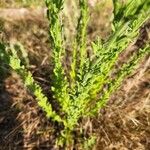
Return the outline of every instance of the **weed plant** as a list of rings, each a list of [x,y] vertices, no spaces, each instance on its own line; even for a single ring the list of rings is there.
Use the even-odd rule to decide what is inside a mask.
[[[66,54],[65,41],[63,29],[62,12],[64,4],[64,0],[45,0],[47,8],[47,17],[49,21],[49,34],[51,43],[52,55],[54,65],[53,72],[53,84],[50,90],[53,92],[53,97],[60,106],[60,111],[56,112],[53,108],[51,103],[43,93],[42,89],[36,82],[33,77],[31,72],[27,68],[25,64],[23,65],[22,61],[19,57],[15,48],[11,48],[11,53],[9,56],[9,64],[21,77],[25,85],[36,97],[37,103],[43,110],[48,118],[59,123],[64,125],[64,129],[62,130],[61,135],[57,143],[59,145],[68,145],[72,140],[72,132],[78,124],[79,118],[96,116],[100,109],[104,107],[112,94],[115,92],[127,75],[131,74],[141,59],[150,52],[150,47],[149,43],[146,44],[131,56],[120,68],[114,78],[110,77],[120,54],[129,46],[129,44],[134,42],[138,36],[140,27],[150,18],[150,2],[147,0],[129,0],[122,2],[119,0],[113,0],[113,4],[114,8],[113,11],[112,32],[106,41],[104,43],[99,37],[95,42],[91,42],[91,47],[93,54],[90,58],[87,54],[87,27],[89,19],[89,10],[87,0],[79,0],[80,16],[79,16],[76,28],[76,35],[72,44],[72,61],[70,65],[69,75],[66,75],[65,69],[63,65],[63,59]],[[107,88],[103,89],[106,84]]]

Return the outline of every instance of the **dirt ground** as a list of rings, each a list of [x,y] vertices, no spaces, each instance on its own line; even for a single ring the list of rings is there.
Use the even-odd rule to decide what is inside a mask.
[[[120,89],[113,94],[106,107],[107,108],[102,109],[97,117],[83,120],[79,124],[84,128],[85,135],[89,136],[93,134],[97,136],[93,150],[150,150],[150,59],[149,55],[143,59],[141,63],[134,72],[134,73],[124,80]],[[60,128],[57,124],[53,123],[49,120],[47,120],[41,109],[38,106],[33,96],[29,94],[23,85],[20,78],[13,72],[9,72],[0,84],[0,150],[55,150],[54,144],[59,132]],[[52,98],[51,93],[49,93],[49,86],[51,82],[49,78],[51,71],[51,63],[49,60],[50,49],[47,30],[48,30],[48,24],[45,18],[40,19],[30,18],[17,21],[9,20],[4,18],[0,20],[2,32],[1,33],[1,40],[6,40],[11,42],[20,41],[28,51],[31,67],[30,69],[32,72],[36,81],[40,83],[50,100]],[[102,18],[99,18],[100,21],[95,21],[94,17],[99,17],[99,11],[98,11],[91,17],[93,18],[88,28],[88,33],[90,38],[93,39],[99,34],[103,38],[110,33],[107,10],[104,14],[103,12]],[[80,137],[77,135],[74,149],[81,150]],[[137,43],[139,47],[147,35],[145,33]],[[148,23],[146,30],[150,28]],[[124,59],[123,55],[120,59]]]

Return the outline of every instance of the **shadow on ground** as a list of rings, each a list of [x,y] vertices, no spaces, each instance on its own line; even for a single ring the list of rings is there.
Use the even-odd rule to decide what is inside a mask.
[[[17,119],[17,116],[19,112],[19,110],[18,110],[11,105],[14,103],[11,98],[11,96],[7,91],[5,86],[4,83],[0,83],[0,150],[17,149],[21,147],[22,147],[23,143],[22,132],[21,124],[20,123]]]

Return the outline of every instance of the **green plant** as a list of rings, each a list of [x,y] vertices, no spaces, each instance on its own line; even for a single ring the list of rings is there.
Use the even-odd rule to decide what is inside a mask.
[[[4,81],[3,80],[6,76],[8,72],[8,69],[7,65],[9,62],[9,57],[6,52],[5,49],[6,48],[4,44],[0,42],[0,83]]]
[[[96,142],[96,136],[91,136],[90,138],[85,140],[83,147],[83,149],[87,150],[91,150]]]
[[[71,68],[69,71],[69,75],[66,75],[65,69],[63,65],[63,58],[65,55],[65,51],[64,42],[65,42],[63,30],[62,17],[61,13],[63,8],[64,0],[45,0],[47,8],[47,15],[49,22],[49,32],[53,54],[52,55],[54,65],[53,74],[53,85],[51,88],[55,100],[59,103],[60,107],[59,113],[52,109],[52,106],[47,97],[43,93],[41,88],[34,80],[30,71],[27,70],[24,65],[22,65],[15,49],[13,48],[10,56],[9,65],[21,76],[26,87],[35,95],[39,105],[45,112],[48,118],[63,124],[64,128],[58,141],[57,141],[60,146],[72,142],[72,133],[80,118],[90,116],[94,116],[98,113],[99,109],[105,106],[111,95],[119,86],[124,78],[132,72],[141,58],[150,52],[150,48],[149,43],[147,44],[132,55],[127,62],[123,64],[117,72],[115,78],[111,78],[110,76],[114,68],[119,56],[128,46],[132,42],[138,37],[139,29],[145,21],[150,18],[150,2],[146,0],[136,0],[138,1],[128,0],[123,3],[118,0],[113,0],[114,7],[113,16],[114,14],[112,25],[112,33],[108,39],[104,42],[99,39],[91,44],[91,48],[93,51],[93,55],[88,58],[87,51],[87,36],[86,30],[89,18],[87,0],[79,0],[80,12],[76,30],[76,36],[73,43]],[[107,89],[103,90],[104,85],[107,85]]]

